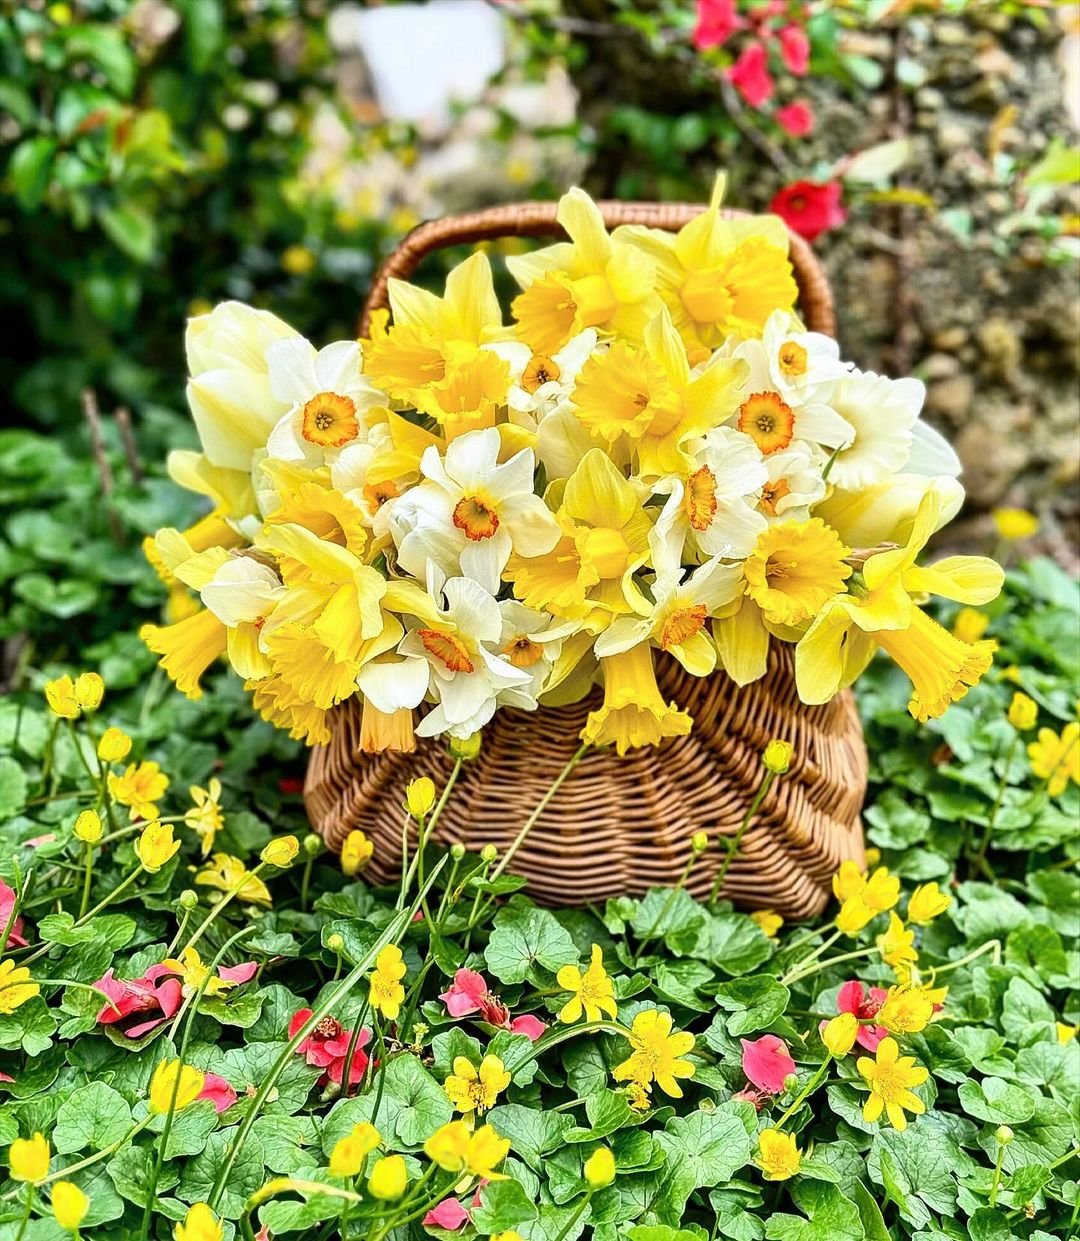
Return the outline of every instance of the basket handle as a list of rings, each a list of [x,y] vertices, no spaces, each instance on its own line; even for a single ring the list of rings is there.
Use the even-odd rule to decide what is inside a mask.
[[[360,319],[360,336],[367,337],[372,311],[388,307],[388,283],[391,278],[408,279],[427,255],[441,248],[510,236],[556,237],[565,235],[556,217],[558,205],[555,201],[536,201],[495,206],[469,213],[424,222],[409,232],[378,269]],[[808,329],[833,336],[836,327],[832,294],[825,272],[806,240],[789,230],[790,256],[799,291],[802,315]],[[597,203],[608,230],[622,223],[676,231],[705,209],[704,204],[601,201]],[[730,219],[747,213],[726,208],[720,213]]]

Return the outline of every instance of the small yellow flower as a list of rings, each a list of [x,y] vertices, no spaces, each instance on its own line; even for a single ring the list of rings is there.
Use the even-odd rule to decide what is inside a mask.
[[[96,844],[103,837],[103,829],[100,817],[94,810],[85,810],[77,816],[73,829],[73,834],[80,840],[89,844]]]
[[[614,998],[613,985],[604,968],[601,946],[593,944],[591,951],[591,963],[583,974],[576,965],[568,965],[559,969],[556,976],[558,984],[561,988],[572,993],[572,997],[559,1012],[559,1020],[569,1024],[581,1018],[583,1011],[588,1022],[599,1021],[603,1012],[614,1019],[617,1015],[617,1006]]]
[[[709,838],[707,832],[700,831],[693,834],[691,838],[691,849],[696,855],[705,852],[709,846]]]
[[[491,1235],[490,1241],[525,1241],[516,1230],[511,1229]]]
[[[158,812],[156,803],[165,793],[169,785],[169,777],[163,773],[156,761],[129,765],[121,776],[111,772],[108,777],[109,790],[115,800],[129,808],[132,819],[142,819],[151,820],[157,817]]]
[[[762,760],[764,765],[769,772],[778,775],[786,773],[789,769],[793,751],[792,743],[782,740],[774,739],[767,744],[763,753]]]
[[[9,1172],[11,1179],[39,1185],[47,1176],[51,1157],[50,1144],[41,1132],[36,1132],[28,1139],[18,1138],[12,1142],[8,1152]]]
[[[1038,706],[1034,700],[1020,690],[1013,694],[1007,713],[1008,722],[1019,731],[1029,731],[1035,727],[1038,717]]]
[[[918,1033],[928,1025],[934,1014],[934,1002],[921,987],[889,987],[887,995],[874,1019],[876,1024],[883,1026],[892,1033],[905,1034]]]
[[[54,714],[61,718],[74,720],[79,717],[82,711],[75,694],[74,682],[70,676],[65,675],[45,683],[44,692],[48,706]]]
[[[838,901],[843,902],[853,897],[860,895],[865,885],[865,876],[855,861],[849,859],[842,862],[838,870],[832,879],[832,890]]]
[[[207,788],[196,786],[189,786],[189,792],[194,804],[185,812],[184,821],[199,837],[201,845],[201,855],[204,859],[211,852],[217,833],[223,828],[224,818],[220,805],[222,789],[220,780],[214,777],[209,780]]]
[[[775,938],[778,932],[784,924],[784,918],[770,909],[753,911],[749,916],[768,938]]]
[[[634,1019],[629,1040],[633,1051],[629,1058],[612,1070],[616,1081],[631,1080],[647,1088],[654,1081],[668,1096],[681,1098],[683,1093],[676,1079],[693,1076],[695,1069],[692,1063],[682,1058],[694,1047],[695,1037],[688,1032],[671,1031],[673,1023],[670,1014],[652,1008],[638,1013]]]
[[[1060,1045],[1064,1045],[1072,1041],[1080,1031],[1080,1024],[1076,1025],[1070,1025],[1059,1021],[1055,1023],[1057,1040]]]
[[[194,1066],[183,1064],[178,1059],[172,1061],[162,1060],[156,1066],[149,1087],[148,1106],[153,1114],[164,1114],[169,1111],[174,1089],[176,1093],[175,1111],[179,1112],[194,1102],[204,1087],[205,1075]]]
[[[1009,681],[1014,684],[1022,684],[1023,674],[1019,666],[1014,664],[1001,668],[999,676],[1003,680]]]
[[[776,1181],[786,1180],[798,1173],[801,1165],[801,1153],[797,1147],[795,1137],[776,1129],[765,1129],[758,1136],[758,1152],[756,1161],[761,1170],[765,1180]]]
[[[172,824],[163,824],[155,820],[146,825],[134,847],[135,852],[146,871],[156,874],[176,853],[180,847],[180,842],[174,839]]]
[[[856,936],[876,916],[874,911],[869,908],[860,896],[853,896],[843,901],[841,908],[835,920],[836,928],[847,935]]]
[[[839,1058],[846,1055],[851,1051],[859,1031],[859,1020],[853,1012],[843,1012],[826,1023],[821,1032],[822,1040],[832,1056]]]
[[[181,978],[184,995],[195,993],[207,978],[204,994],[211,997],[217,996],[238,985],[234,980],[223,978],[216,974],[208,978],[209,967],[204,964],[198,951],[192,946],[186,946],[178,958],[168,958],[161,963]]]
[[[989,618],[983,613],[972,607],[962,607],[954,619],[952,632],[960,641],[973,644],[981,639],[989,626]]]
[[[71,1181],[59,1180],[52,1186],[51,1207],[58,1225],[67,1231],[74,1232],[78,1230],[89,1209],[90,1202],[85,1193]]]
[[[1038,532],[1040,526],[1039,519],[1032,513],[1024,509],[1003,507],[992,511],[992,518],[999,535],[1003,539],[1013,541],[1029,538]]]
[[[893,912],[890,916],[888,930],[877,938],[877,945],[885,963],[895,968],[917,963],[918,954],[914,946],[914,932],[906,929],[901,919]]]
[[[100,706],[104,693],[104,684],[102,678],[96,673],[90,672],[82,674],[75,679],[73,688],[77,703],[85,712],[93,712]]]
[[[196,874],[195,882],[227,893],[235,890],[240,900],[251,904],[267,906],[271,905],[270,893],[262,879],[248,871],[241,860],[225,853],[215,853],[205,868]]]
[[[0,1014],[6,1015],[12,1013],[23,1004],[40,993],[39,985],[32,981],[30,971],[26,966],[18,966],[12,959],[0,961]]]
[[[414,818],[419,819],[428,814],[434,805],[436,794],[436,788],[434,783],[429,777],[422,777],[410,782],[406,790],[406,803],[408,811]]]
[[[1029,744],[1027,749],[1034,775],[1047,781],[1047,792],[1053,798],[1064,792],[1070,781],[1080,784],[1080,723],[1074,721],[1066,725],[1059,737],[1051,728],[1041,728],[1038,733],[1038,740]]]
[[[287,247],[281,254],[281,265],[284,271],[290,275],[301,276],[308,274],[315,267],[317,260],[315,254],[308,248],[302,245],[296,244]]]
[[[891,874],[886,867],[878,867],[869,875],[860,871],[856,863],[849,860],[842,863],[832,882],[834,894],[842,903],[857,898],[874,914],[891,909],[898,902],[900,894],[900,882],[898,877]]]
[[[224,1226],[206,1203],[196,1203],[189,1207],[182,1223],[176,1223],[174,1227],[174,1241],[223,1241],[224,1233]]]
[[[456,1057],[453,1062],[453,1071],[444,1081],[445,1093],[456,1110],[468,1116],[475,1114],[480,1115],[494,1105],[499,1094],[510,1084],[511,1076],[498,1056],[485,1055],[478,1070],[465,1056]]]
[[[98,744],[97,751],[98,758],[107,763],[121,762],[128,756],[132,747],[132,739],[120,729],[115,727],[109,727],[104,732]]]
[[[378,1130],[368,1122],[361,1122],[354,1126],[350,1133],[336,1142],[331,1152],[329,1167],[330,1175],[350,1178],[359,1174],[368,1155],[374,1151],[382,1142],[382,1137]]]
[[[485,1124],[473,1132],[466,1120],[451,1121],[434,1132],[424,1144],[424,1153],[445,1172],[464,1173],[490,1180],[507,1179],[505,1175],[494,1171],[510,1151],[510,1141],[500,1137],[491,1125]]]
[[[878,1045],[875,1059],[860,1057],[857,1062],[857,1070],[870,1086],[871,1093],[863,1108],[863,1119],[870,1123],[877,1122],[884,1109],[893,1127],[903,1131],[907,1125],[905,1110],[917,1116],[925,1112],[925,1103],[909,1089],[924,1083],[930,1075],[926,1069],[916,1065],[913,1057],[898,1057],[899,1047],[893,1037],[885,1037]]]
[[[407,1168],[403,1157],[399,1155],[389,1155],[378,1160],[374,1166],[368,1181],[368,1191],[375,1198],[387,1201],[399,1199],[404,1193],[408,1182]]]
[[[371,1005],[389,1020],[396,1020],[405,997],[405,991],[401,981],[407,971],[400,949],[395,945],[391,944],[384,947],[377,956],[374,970],[370,976],[370,988],[369,997]]]
[[[948,893],[942,892],[935,881],[916,887],[909,900],[907,915],[908,922],[918,925],[927,925],[950,906],[952,898]]]
[[[354,876],[365,867],[372,857],[375,847],[362,830],[356,829],[349,832],[342,845],[340,857],[341,869],[346,876]]]
[[[583,1170],[584,1178],[592,1190],[602,1189],[611,1184],[615,1178],[616,1172],[616,1164],[612,1151],[606,1147],[598,1147],[584,1164]]]
[[[299,852],[299,842],[295,836],[289,835],[270,841],[259,854],[262,861],[282,869],[289,867]]]

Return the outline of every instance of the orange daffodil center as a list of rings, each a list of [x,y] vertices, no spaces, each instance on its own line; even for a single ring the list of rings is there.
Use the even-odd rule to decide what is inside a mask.
[[[333,393],[325,392],[317,394],[305,403],[302,410],[301,433],[306,440],[321,447],[339,448],[356,437],[359,431],[359,423],[356,416],[356,406],[351,398]]]

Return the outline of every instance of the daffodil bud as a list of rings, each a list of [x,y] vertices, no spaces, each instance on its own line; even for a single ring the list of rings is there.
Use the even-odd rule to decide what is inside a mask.
[[[421,777],[409,783],[406,792],[406,806],[410,815],[418,820],[427,815],[434,805],[436,794],[435,783],[429,777]]]
[[[584,1164],[584,1177],[588,1185],[594,1190],[603,1188],[611,1184],[615,1177],[616,1171],[615,1159],[610,1149],[599,1146]]]
[[[469,761],[477,757],[481,748],[481,734],[479,731],[464,739],[451,737],[449,743],[449,750],[452,757],[457,760]]]
[[[487,864],[493,863],[498,856],[498,851],[495,845],[491,844],[487,844],[482,848],[480,856],[483,862]]]
[[[765,748],[762,757],[763,764],[769,772],[778,775],[788,772],[793,752],[793,746],[787,741],[775,739],[769,742]]]
[[[691,846],[694,853],[699,854],[704,852],[709,847],[709,838],[707,833],[703,831],[695,832],[691,839]]]

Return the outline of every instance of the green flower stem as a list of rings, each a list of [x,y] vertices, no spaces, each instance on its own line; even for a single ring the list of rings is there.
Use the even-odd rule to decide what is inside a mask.
[[[528,1049],[524,1049],[521,1058],[504,1066],[512,1076],[549,1049],[580,1035],[595,1032],[604,1032],[619,1035],[629,1040],[632,1034],[629,1028],[616,1021],[600,1020],[593,1022],[587,1022],[567,1026],[561,1029],[556,1029],[532,1043]]]
[[[829,936],[814,950],[800,961],[780,978],[780,982],[786,985],[800,974],[804,967],[814,961],[830,947],[840,939],[843,933],[837,930]]]
[[[104,807],[109,825],[111,830],[116,831],[116,821],[114,811],[114,800],[108,787],[108,768],[98,752],[99,740],[89,718],[86,718],[86,729],[94,748],[95,760],[98,771],[98,777],[101,801]]]
[[[33,870],[27,872],[25,879],[21,879],[18,870],[18,863],[15,859],[16,872],[14,876],[15,882],[15,898],[0,936],[0,953],[4,952],[7,947],[9,935],[29,891]]]
[[[359,980],[372,966],[379,951],[388,944],[397,940],[405,932],[419,904],[419,897],[408,910],[401,911],[387,926],[369,951],[341,982],[321,1001],[307,1021],[289,1041],[278,1056],[258,1091],[229,1148],[210,1193],[208,1205],[215,1209],[235,1163],[267,1098],[301,1042],[309,1035],[321,1019],[350,992]],[[428,886],[432,885],[445,862],[444,857],[437,865],[428,880]]]
[[[445,1188],[440,1190],[436,1196],[430,1196],[418,1206],[413,1205],[424,1186],[439,1169],[437,1165],[431,1164],[389,1217],[377,1229],[369,1234],[365,1241],[381,1241],[389,1232],[422,1217],[445,1195]]]
[[[365,1000],[359,1011],[357,1018],[352,1029],[346,1055],[342,1086],[342,1098],[348,1098],[352,1090],[351,1075],[351,1066],[355,1050],[359,1039],[359,1035],[368,1012],[370,1004],[370,1000]]]
[[[83,885],[79,913],[80,918],[86,915],[89,904],[93,868],[94,846],[88,840],[84,845],[84,872]]]
[[[144,870],[141,864],[107,894],[105,898],[87,913],[79,917],[74,923],[72,929],[85,924],[109,905],[135,881]],[[27,965],[48,953],[54,945],[48,943],[43,945],[21,963]]]
[[[112,1000],[106,993],[96,986],[73,980],[61,978],[33,978],[34,982],[44,985],[58,985],[92,992],[102,997],[107,1007],[112,1007],[119,1015],[120,1011]]]
[[[557,1235],[554,1241],[565,1241],[571,1230],[578,1221],[586,1209],[589,1207],[594,1191],[590,1188],[577,1208]]]
[[[434,962],[434,958],[430,954],[424,962],[416,979],[410,987],[403,1009],[403,1014],[399,1019],[398,1024],[399,1034],[404,1042],[404,1036],[410,1028],[412,1020],[420,995],[423,983]]]
[[[158,1183],[174,1119],[181,1075],[199,1005],[209,983],[216,975],[217,968],[230,948],[253,931],[254,927],[246,927],[237,932],[224,943],[211,962],[201,980],[189,1004],[187,1019],[178,1052],[178,1065],[161,1134],[155,1144],[155,1162],[147,1185],[146,1200],[141,1230],[144,1236],[150,1236],[150,1221]]]
[[[99,796],[96,786],[95,788],[77,790],[33,798],[24,803],[28,807],[33,807],[61,800],[73,800]]]
[[[54,716],[52,720],[48,736],[45,744],[41,776],[41,785],[44,790],[52,770],[52,764],[54,756],[55,740],[61,721],[60,717]]]
[[[782,1129],[784,1125],[797,1110],[808,1096],[819,1086],[826,1076],[832,1061],[832,1056],[826,1058],[796,1097],[792,1103],[782,1114],[772,1128],[778,1130]]]
[[[135,1124],[125,1135],[109,1146],[88,1156],[81,1160],[64,1168],[52,1172],[39,1183],[39,1187],[69,1176],[111,1156],[134,1139],[150,1122],[152,1116],[148,1114],[145,1118]],[[5,1196],[5,1201],[17,1196],[17,1190]]]
[[[315,854],[307,853],[304,868],[302,873],[300,893],[300,908],[301,912],[306,912],[308,907],[310,884],[315,858]]]
[[[996,1206],[1002,1174],[1004,1154],[1006,1147],[1005,1143],[998,1140],[992,1181],[988,1200],[990,1208]]]
[[[697,851],[691,848],[690,856],[675,886],[671,889],[665,902],[647,933],[641,938],[631,960],[631,968],[637,968],[640,957],[645,947],[655,936],[659,928],[664,922],[670,912],[679,893],[684,887],[696,861],[700,855]]]
[[[565,765],[541,799],[522,827],[490,877],[493,881],[501,876],[530,832],[560,788],[581,761],[589,747],[590,743],[586,741],[581,744]]]
[[[727,853],[715,878],[711,889],[708,904],[713,907],[717,900],[724,880],[741,844],[744,835],[766,796],[777,773],[767,768],[757,792],[748,809],[734,837],[729,843]]]
[[[222,900],[216,904],[186,943],[185,949],[192,948],[200,939],[221,913],[243,889],[251,878],[257,877],[268,863],[260,862],[250,871],[245,873],[241,881],[226,893]]]
[[[376,1036],[375,1055],[379,1065],[379,1071],[373,1075],[376,1080],[376,1089],[370,1124],[378,1128],[378,1116],[385,1085],[386,1050],[384,1028],[376,1010],[372,1018]]]
[[[67,719],[66,721],[77,756],[92,784],[100,787],[99,778],[95,774],[88,761],[80,743],[79,737],[73,720]]]
[[[465,760],[455,759],[455,764],[437,803],[428,822],[427,832],[428,838],[432,834],[461,772]],[[403,909],[414,876],[420,863],[421,844],[418,840],[418,848],[412,857],[404,876],[396,905],[397,910]],[[407,815],[403,830],[403,861],[407,850],[407,835],[410,816]],[[424,880],[420,880],[421,888]]]
[[[1006,753],[1004,766],[995,798],[980,846],[972,859],[974,865],[982,870],[989,870],[987,855],[991,840],[995,823],[1008,785],[1008,779],[1017,747],[1021,740],[1019,732],[1015,732]]]
[[[141,832],[145,826],[145,821],[140,821],[104,835],[98,843],[100,846],[128,836]]]
[[[29,1224],[34,1199],[35,1189],[35,1185],[28,1181],[25,1186],[25,1200],[23,1212],[18,1229],[15,1235],[15,1241],[21,1241]]]
[[[191,910],[185,908],[182,911],[180,921],[176,931],[166,950],[165,958],[173,958],[179,943],[185,932],[191,915]]]
[[[938,976],[968,964],[988,952],[994,953],[994,965],[1000,964],[1001,954],[1001,942],[996,939],[988,941],[959,959],[947,963],[943,966],[934,968],[932,972],[934,979]]]
[[[865,957],[878,951],[875,945],[835,956],[823,961],[816,961],[809,967],[784,976],[780,981],[786,985],[802,980],[837,964]]]
[[[289,1192],[297,1192],[320,1193],[326,1196],[340,1198],[349,1206],[364,1202],[363,1197],[355,1192],[317,1182],[295,1179],[288,1177],[278,1177],[272,1179],[255,1192],[245,1203],[240,1221],[241,1229],[246,1241],[254,1241],[255,1234],[250,1219],[251,1213],[264,1203],[282,1194]]]

